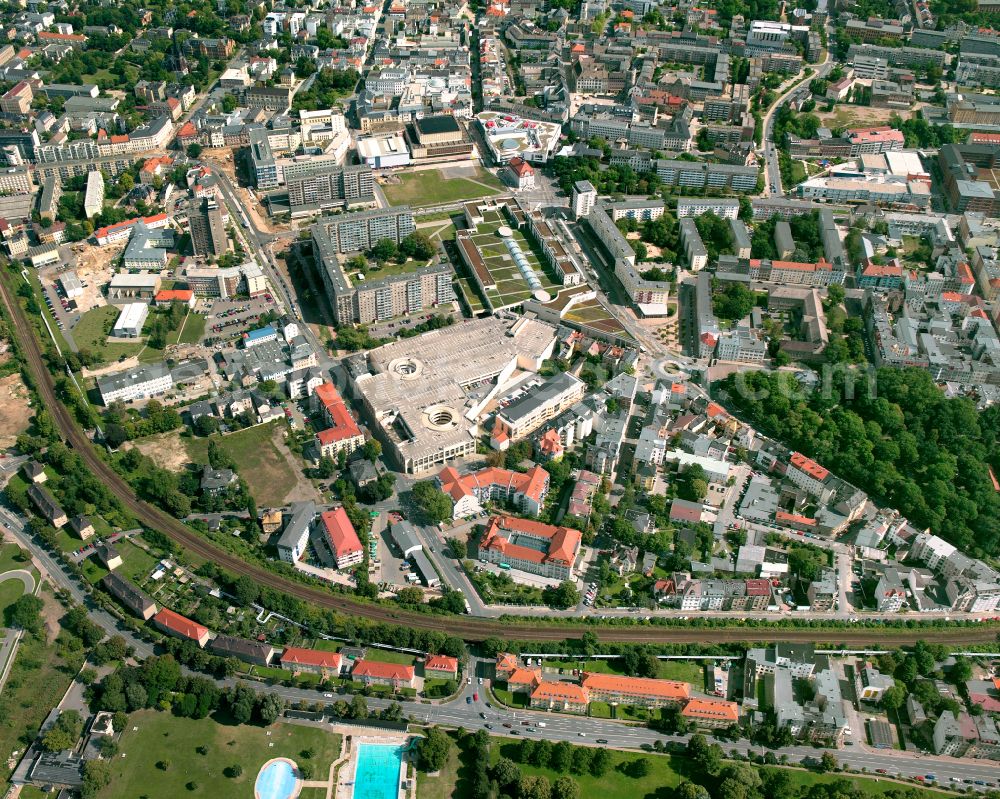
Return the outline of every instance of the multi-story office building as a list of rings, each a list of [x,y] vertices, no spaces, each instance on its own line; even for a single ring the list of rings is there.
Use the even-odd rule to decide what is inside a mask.
[[[367,164],[356,166],[341,166],[333,162],[306,162],[286,166],[283,171],[288,194],[289,205],[293,211],[304,206],[315,206],[317,210],[333,206],[374,199],[374,186],[373,172]]]
[[[106,406],[117,401],[129,401],[162,395],[173,387],[173,381],[170,370],[165,363],[145,364],[98,378],[97,383],[102,402]]]
[[[320,248],[330,253],[342,253],[355,252],[371,249],[380,239],[389,239],[398,244],[403,239],[415,231],[412,210],[407,206],[397,206],[383,209],[375,209],[344,214],[323,219],[312,227],[314,243],[319,241]],[[321,235],[318,241],[317,231]]]
[[[528,435],[545,422],[583,399],[586,384],[568,372],[560,372],[550,378],[541,386],[531,390],[524,396],[507,405],[497,413],[497,422],[511,440],[516,441]]]
[[[191,233],[193,250],[196,255],[219,257],[228,250],[228,239],[221,208],[214,199],[204,198],[189,216],[189,222]]]

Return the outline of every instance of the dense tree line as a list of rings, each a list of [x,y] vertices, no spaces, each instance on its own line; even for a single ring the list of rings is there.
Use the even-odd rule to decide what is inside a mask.
[[[968,398],[946,398],[924,369],[878,369],[875,392],[869,393],[864,385],[853,386],[853,397],[845,395],[845,380],[852,374],[845,370],[835,375],[830,391],[819,390],[806,395],[784,374],[748,373],[728,378],[723,384],[733,405],[748,422],[810,456],[881,501],[899,510],[919,529],[929,528],[962,550],[984,557],[1000,552],[1000,495],[993,489],[989,469],[1000,470],[1000,450],[996,447],[1000,428],[1000,408],[992,407],[980,413]]]

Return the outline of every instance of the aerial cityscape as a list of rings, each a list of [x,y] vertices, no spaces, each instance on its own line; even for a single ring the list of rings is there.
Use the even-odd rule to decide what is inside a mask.
[[[703,0],[387,0],[383,3],[219,0],[22,0],[2,6],[0,46],[0,799],[229,799],[937,799],[1000,796],[1000,0]]]

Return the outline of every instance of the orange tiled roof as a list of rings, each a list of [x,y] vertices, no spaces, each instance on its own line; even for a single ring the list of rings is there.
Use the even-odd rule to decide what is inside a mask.
[[[724,720],[736,724],[739,718],[737,703],[721,700],[703,699],[697,698],[689,701],[682,711],[682,715],[688,718],[710,720]]]
[[[626,695],[633,695],[653,697],[665,699],[687,699],[690,693],[690,687],[687,683],[667,680],[642,678],[620,675],[586,672],[581,684],[589,691],[602,691]]]

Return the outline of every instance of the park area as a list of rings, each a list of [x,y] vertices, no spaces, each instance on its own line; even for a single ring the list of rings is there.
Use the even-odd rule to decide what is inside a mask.
[[[504,190],[503,184],[494,176],[478,166],[471,165],[467,167],[452,167],[444,169],[432,169],[394,174],[400,182],[382,185],[383,192],[392,205],[408,205],[418,207],[465,201],[494,195]]]
[[[499,232],[501,228],[506,228],[511,232],[506,238],[517,246],[524,256],[526,265],[537,278],[540,289],[555,297],[563,286],[555,282],[549,273],[548,267],[531,241],[518,230],[510,226],[500,210],[493,209],[483,212],[483,222],[478,224],[475,230],[468,233],[468,239],[474,247],[488,275],[480,275],[487,299],[494,310],[515,306],[532,297],[534,291]]]
[[[278,723],[267,727],[221,723],[212,718],[194,720],[175,716],[168,712],[148,710],[132,714],[120,743],[121,755],[112,762],[112,781],[100,795],[106,799],[113,797],[250,796],[260,767],[273,758],[285,757],[299,763],[308,762],[312,764],[316,779],[326,779],[330,765],[340,753],[340,736],[315,727]],[[312,757],[303,757],[308,750]]]

